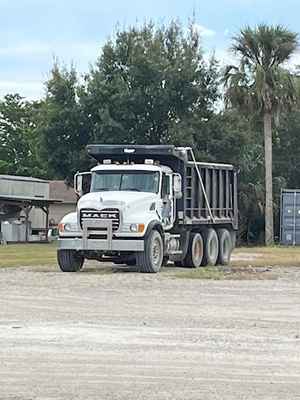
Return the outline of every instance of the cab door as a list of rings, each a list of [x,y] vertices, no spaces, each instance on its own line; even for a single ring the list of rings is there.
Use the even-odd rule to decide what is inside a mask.
[[[91,179],[92,175],[91,172],[85,172],[79,173],[79,172],[75,174],[74,179],[74,190],[78,197],[80,197],[85,194],[90,192],[91,183]]]
[[[175,218],[173,195],[172,186],[173,186],[172,179],[172,174],[168,174],[164,173],[162,175],[161,198],[162,203],[161,214],[163,227],[166,229],[170,229],[173,226]]]

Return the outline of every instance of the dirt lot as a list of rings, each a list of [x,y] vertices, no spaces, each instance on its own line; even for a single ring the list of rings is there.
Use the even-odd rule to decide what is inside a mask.
[[[54,267],[0,268],[0,400],[100,399],[178,399],[182,400],[267,399],[300,399],[300,274],[298,268],[277,268],[263,270],[264,275],[271,274],[272,279],[220,280],[178,279],[171,268],[158,275],[144,275],[120,269],[112,272],[111,268],[97,269],[91,266],[76,274],[59,273]]]

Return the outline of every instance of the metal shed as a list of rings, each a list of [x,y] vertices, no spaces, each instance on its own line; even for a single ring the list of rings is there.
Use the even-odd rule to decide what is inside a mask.
[[[281,199],[280,222],[280,243],[284,245],[300,245],[300,189],[283,189],[281,192]]]
[[[44,180],[28,177],[4,175],[0,175],[0,212],[1,234],[1,240],[8,241],[20,241],[47,240],[47,235],[49,223],[49,205],[60,202],[60,200],[49,199],[49,182]]]

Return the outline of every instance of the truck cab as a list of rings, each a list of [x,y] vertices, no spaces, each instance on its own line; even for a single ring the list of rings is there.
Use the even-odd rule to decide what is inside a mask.
[[[184,152],[180,157],[180,153],[172,146],[111,146],[91,145],[87,151],[99,162],[91,171],[77,174],[74,179],[74,188],[79,197],[76,212],[66,215],[59,225],[59,236],[58,263],[63,271],[78,271],[86,258],[138,266],[141,272],[158,272],[164,262],[168,259],[180,264],[189,251],[190,235],[195,228],[187,227],[188,222],[184,215],[184,193],[185,165]],[[198,248],[198,252],[202,252],[203,244]]]
[[[100,202],[101,207],[115,207],[118,217],[118,221],[114,222],[113,228],[116,232],[116,236],[124,234],[143,234],[145,229],[153,219],[160,221],[164,229],[170,228],[174,225],[175,216],[174,212],[175,208],[174,201],[175,195],[173,185],[173,172],[169,167],[153,165],[153,160],[148,160],[147,164],[122,165],[108,164],[100,165],[92,169],[91,174],[91,179],[90,192],[79,199],[78,210],[82,214],[85,209],[93,209],[95,204]],[[122,215],[122,224],[120,224],[120,215]]]

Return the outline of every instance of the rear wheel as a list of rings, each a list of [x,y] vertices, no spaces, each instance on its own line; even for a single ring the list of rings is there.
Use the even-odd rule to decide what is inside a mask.
[[[202,235],[199,233],[191,233],[190,237],[189,242],[187,253],[183,261],[177,262],[175,262],[175,265],[178,266],[193,268],[197,268],[201,266],[204,250]]]
[[[140,272],[149,273],[156,273],[160,271],[162,265],[164,253],[163,240],[160,234],[157,230],[152,230],[149,235],[147,239],[146,239],[144,252],[136,252],[136,263],[139,268]]]
[[[219,240],[219,253],[217,262],[221,265],[228,265],[230,262],[231,253],[233,249],[233,245],[231,236],[230,232],[226,229],[218,229],[217,232]]]
[[[57,259],[60,269],[64,272],[75,272],[79,271],[82,267],[84,262],[84,257],[76,251],[74,250],[58,250],[57,253]]]
[[[216,232],[213,228],[208,228],[210,229],[205,230],[203,235],[204,243],[204,253],[202,261],[202,265],[205,266],[207,265],[212,266],[216,265],[219,253],[219,243],[218,236]]]

